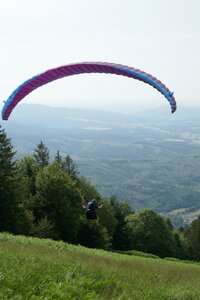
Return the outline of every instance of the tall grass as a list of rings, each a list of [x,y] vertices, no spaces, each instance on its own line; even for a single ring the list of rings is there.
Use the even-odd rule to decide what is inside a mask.
[[[24,300],[45,299],[107,299],[136,299],[140,300],[144,299],[163,300],[167,299],[174,300],[185,300],[200,299],[200,266],[197,264],[186,264],[183,262],[173,262],[165,260],[153,258],[148,258],[107,252],[102,250],[89,249],[79,246],[70,245],[62,242],[57,242],[46,239],[31,238],[20,236],[14,236],[7,234],[0,234],[0,299]]]

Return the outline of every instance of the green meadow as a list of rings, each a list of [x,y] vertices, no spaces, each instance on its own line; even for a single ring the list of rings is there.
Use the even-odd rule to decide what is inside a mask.
[[[16,300],[21,299],[25,300],[44,299],[131,299],[150,299],[161,300],[169,299],[174,300],[189,299],[187,300],[200,299],[200,265],[197,263],[178,261],[179,260],[171,261],[164,259],[145,257],[141,257],[136,251],[136,255],[128,255],[87,248],[50,240],[11,235],[6,233],[0,233],[0,300],[9,299]]]

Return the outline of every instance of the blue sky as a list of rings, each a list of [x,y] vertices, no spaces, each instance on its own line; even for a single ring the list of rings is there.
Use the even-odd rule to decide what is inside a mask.
[[[170,0],[166,1],[158,0],[68,0],[7,0],[0,3],[0,37],[1,41],[0,54],[0,76],[1,80],[0,99],[0,110],[3,105],[3,100],[6,100],[15,88],[27,79],[50,68],[71,63],[85,61],[102,61],[119,63],[138,68],[157,77],[171,90],[175,92],[178,108],[184,105],[195,106],[200,106],[199,86],[200,52],[200,0]],[[131,113],[152,107],[165,106],[170,111],[169,105],[164,97],[154,89],[138,81],[112,75],[92,74],[75,76],[58,80],[35,91],[24,99],[23,103],[37,103],[58,106],[92,108]]]

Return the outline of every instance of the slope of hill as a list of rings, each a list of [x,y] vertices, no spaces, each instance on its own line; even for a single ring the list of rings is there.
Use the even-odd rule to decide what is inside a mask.
[[[200,167],[200,155],[194,154],[196,155],[178,155],[172,158],[154,159],[122,160],[89,160],[77,161],[81,174],[84,174],[97,188],[104,197],[114,195],[119,199],[123,201],[127,201],[131,203],[133,209],[150,208],[158,211],[159,212],[169,212],[173,210],[182,208],[196,210],[200,207],[199,201],[200,197],[200,188],[199,190],[200,175],[199,171]]]
[[[163,212],[167,212],[181,208],[196,209],[200,208],[199,202],[200,194],[199,185],[200,153],[200,108],[190,108],[180,107],[176,113],[172,115],[165,109],[158,109],[142,112],[135,115],[127,115],[111,112],[64,108],[55,108],[39,105],[22,104],[17,107],[8,121],[2,123],[16,150],[18,157],[31,154],[36,145],[42,140],[50,150],[53,157],[58,149],[62,155],[70,154],[78,165],[81,175],[86,176],[97,188],[104,197],[109,197],[114,194],[121,200],[129,201],[135,209],[142,208],[151,208]]]
[[[198,263],[185,263],[182,261],[172,261],[134,256],[130,256],[76,246],[50,240],[39,239],[0,233],[0,279],[1,283],[0,296],[1,299],[88,299],[138,299],[143,300],[180,299],[184,300],[189,299],[200,299],[199,287],[198,283],[200,274],[200,269]]]

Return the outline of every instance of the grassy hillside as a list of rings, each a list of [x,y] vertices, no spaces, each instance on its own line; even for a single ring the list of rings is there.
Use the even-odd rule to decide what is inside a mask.
[[[199,283],[200,271],[200,265],[196,264],[170,261],[160,259],[139,257],[107,252],[102,250],[89,249],[79,246],[75,246],[59,242],[19,236],[14,236],[7,234],[0,234],[0,299],[73,299],[136,299],[140,300],[145,299],[163,300],[165,299],[178,300],[182,299],[195,300],[200,299]]]

